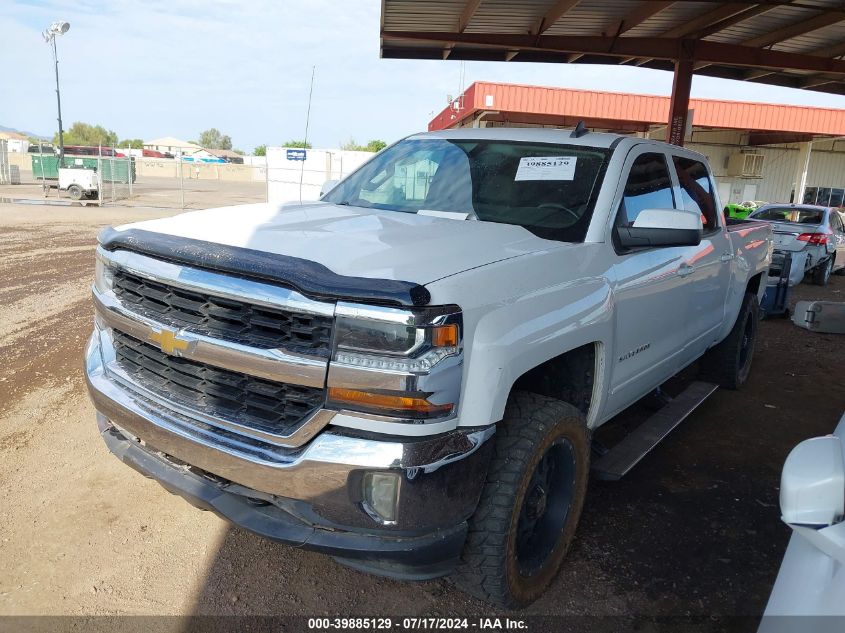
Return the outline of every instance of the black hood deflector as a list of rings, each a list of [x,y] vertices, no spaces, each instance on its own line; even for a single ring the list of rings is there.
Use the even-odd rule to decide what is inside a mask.
[[[99,234],[98,239],[103,248],[110,251],[126,250],[177,263],[279,284],[296,290],[309,297],[316,299],[344,300],[403,306],[424,306],[430,302],[431,296],[425,287],[413,282],[339,275],[321,264],[305,259],[170,235],[138,229],[117,230],[109,226]]]

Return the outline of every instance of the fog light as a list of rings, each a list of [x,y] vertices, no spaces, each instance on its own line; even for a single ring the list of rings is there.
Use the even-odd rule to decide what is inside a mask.
[[[375,519],[384,523],[395,523],[400,481],[400,477],[395,473],[369,472],[364,475],[363,486],[364,508]]]

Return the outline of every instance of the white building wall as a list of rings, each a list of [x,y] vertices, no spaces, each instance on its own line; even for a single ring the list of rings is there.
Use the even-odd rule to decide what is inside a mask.
[[[748,146],[748,132],[724,130],[694,130],[692,135],[687,137],[685,146],[707,156],[713,170],[723,204],[736,203],[751,199],[773,202],[789,202],[795,186],[799,144],[786,144],[774,146]],[[806,187],[818,187],[845,188],[845,141],[822,140],[813,143]],[[744,178],[727,176],[728,157],[743,150],[758,152],[765,156],[762,178]],[[661,128],[650,133],[649,138],[665,141],[665,129]]]
[[[288,159],[288,148],[278,147],[267,147],[268,181],[268,198],[271,203],[279,203],[302,200],[313,201],[318,199],[323,184],[328,180],[338,180],[348,175],[376,154],[369,152],[346,151],[337,149],[324,150],[307,148],[305,161]]]
[[[721,190],[730,185],[730,199],[722,200],[723,204],[740,202],[748,198],[774,202],[789,202],[793,190],[799,150],[797,145],[772,147],[762,146],[754,147],[753,151],[758,152],[764,155],[763,177],[758,179],[733,177],[727,175],[727,161],[731,155],[740,151],[742,146],[729,146],[700,143],[688,143],[686,146],[707,156]],[[814,145],[811,155],[806,187],[820,187],[845,188],[845,151],[831,151],[831,142]],[[756,192],[754,196],[745,194],[749,185],[756,186]],[[837,150],[843,145],[839,143]]]
[[[8,139],[8,151],[14,153],[27,153],[30,144],[28,140],[18,139]]]

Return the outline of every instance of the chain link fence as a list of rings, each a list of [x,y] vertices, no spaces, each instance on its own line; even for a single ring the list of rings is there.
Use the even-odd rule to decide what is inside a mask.
[[[6,140],[0,138],[0,185],[11,184],[11,177],[8,153],[8,144]]]
[[[40,184],[45,197],[54,195],[58,198],[66,196],[74,200],[89,201],[100,204],[127,200],[133,197],[136,178],[136,168],[134,158],[116,156],[111,148],[67,148],[61,165],[57,153],[39,146],[38,151],[29,153],[32,178],[35,183]]]
[[[0,139],[0,185],[20,184],[20,169],[18,165],[10,163],[10,153],[8,145],[8,141],[4,139]]]
[[[124,158],[112,156],[105,157],[98,156],[96,169],[98,186],[97,199],[100,203],[107,202],[115,202],[128,199],[133,197],[133,187],[136,177],[135,160],[130,157]]]
[[[368,152],[271,147],[267,149],[267,156],[243,156],[239,160],[228,162],[210,160],[206,158],[171,158],[143,156],[141,150],[114,148],[126,157],[113,156],[109,148],[66,147],[64,165],[78,185],[71,191],[66,178],[60,190],[58,157],[52,145],[34,146],[34,152],[11,155],[12,168],[18,167],[25,187],[15,193],[20,196],[42,196],[57,199],[77,199],[83,204],[101,204],[182,210],[190,210],[264,202],[279,203],[317,200],[326,181],[342,179],[374,155]],[[94,178],[90,187],[84,180]]]

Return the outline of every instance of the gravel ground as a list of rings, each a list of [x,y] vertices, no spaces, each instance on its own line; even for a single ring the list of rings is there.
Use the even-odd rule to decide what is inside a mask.
[[[400,583],[351,571],[322,556],[265,541],[195,509],[111,457],[98,435],[81,373],[82,348],[91,328],[90,290],[96,232],[105,225],[172,214],[173,210],[141,207],[89,208],[0,204],[0,456],[0,615],[16,614],[443,615],[491,615],[491,609],[441,580],[419,583]],[[790,532],[779,520],[778,484],[785,454],[801,439],[831,432],[845,407],[842,373],[843,338],[802,331],[787,320],[763,321],[751,379],[742,392],[717,392],[620,483],[592,482],[572,552],[550,591],[522,614],[615,615],[622,616],[759,615],[764,607]],[[845,300],[845,277],[834,277],[828,288],[800,285],[792,299]],[[218,191],[208,198],[227,203]],[[576,621],[591,629],[595,620]]]

